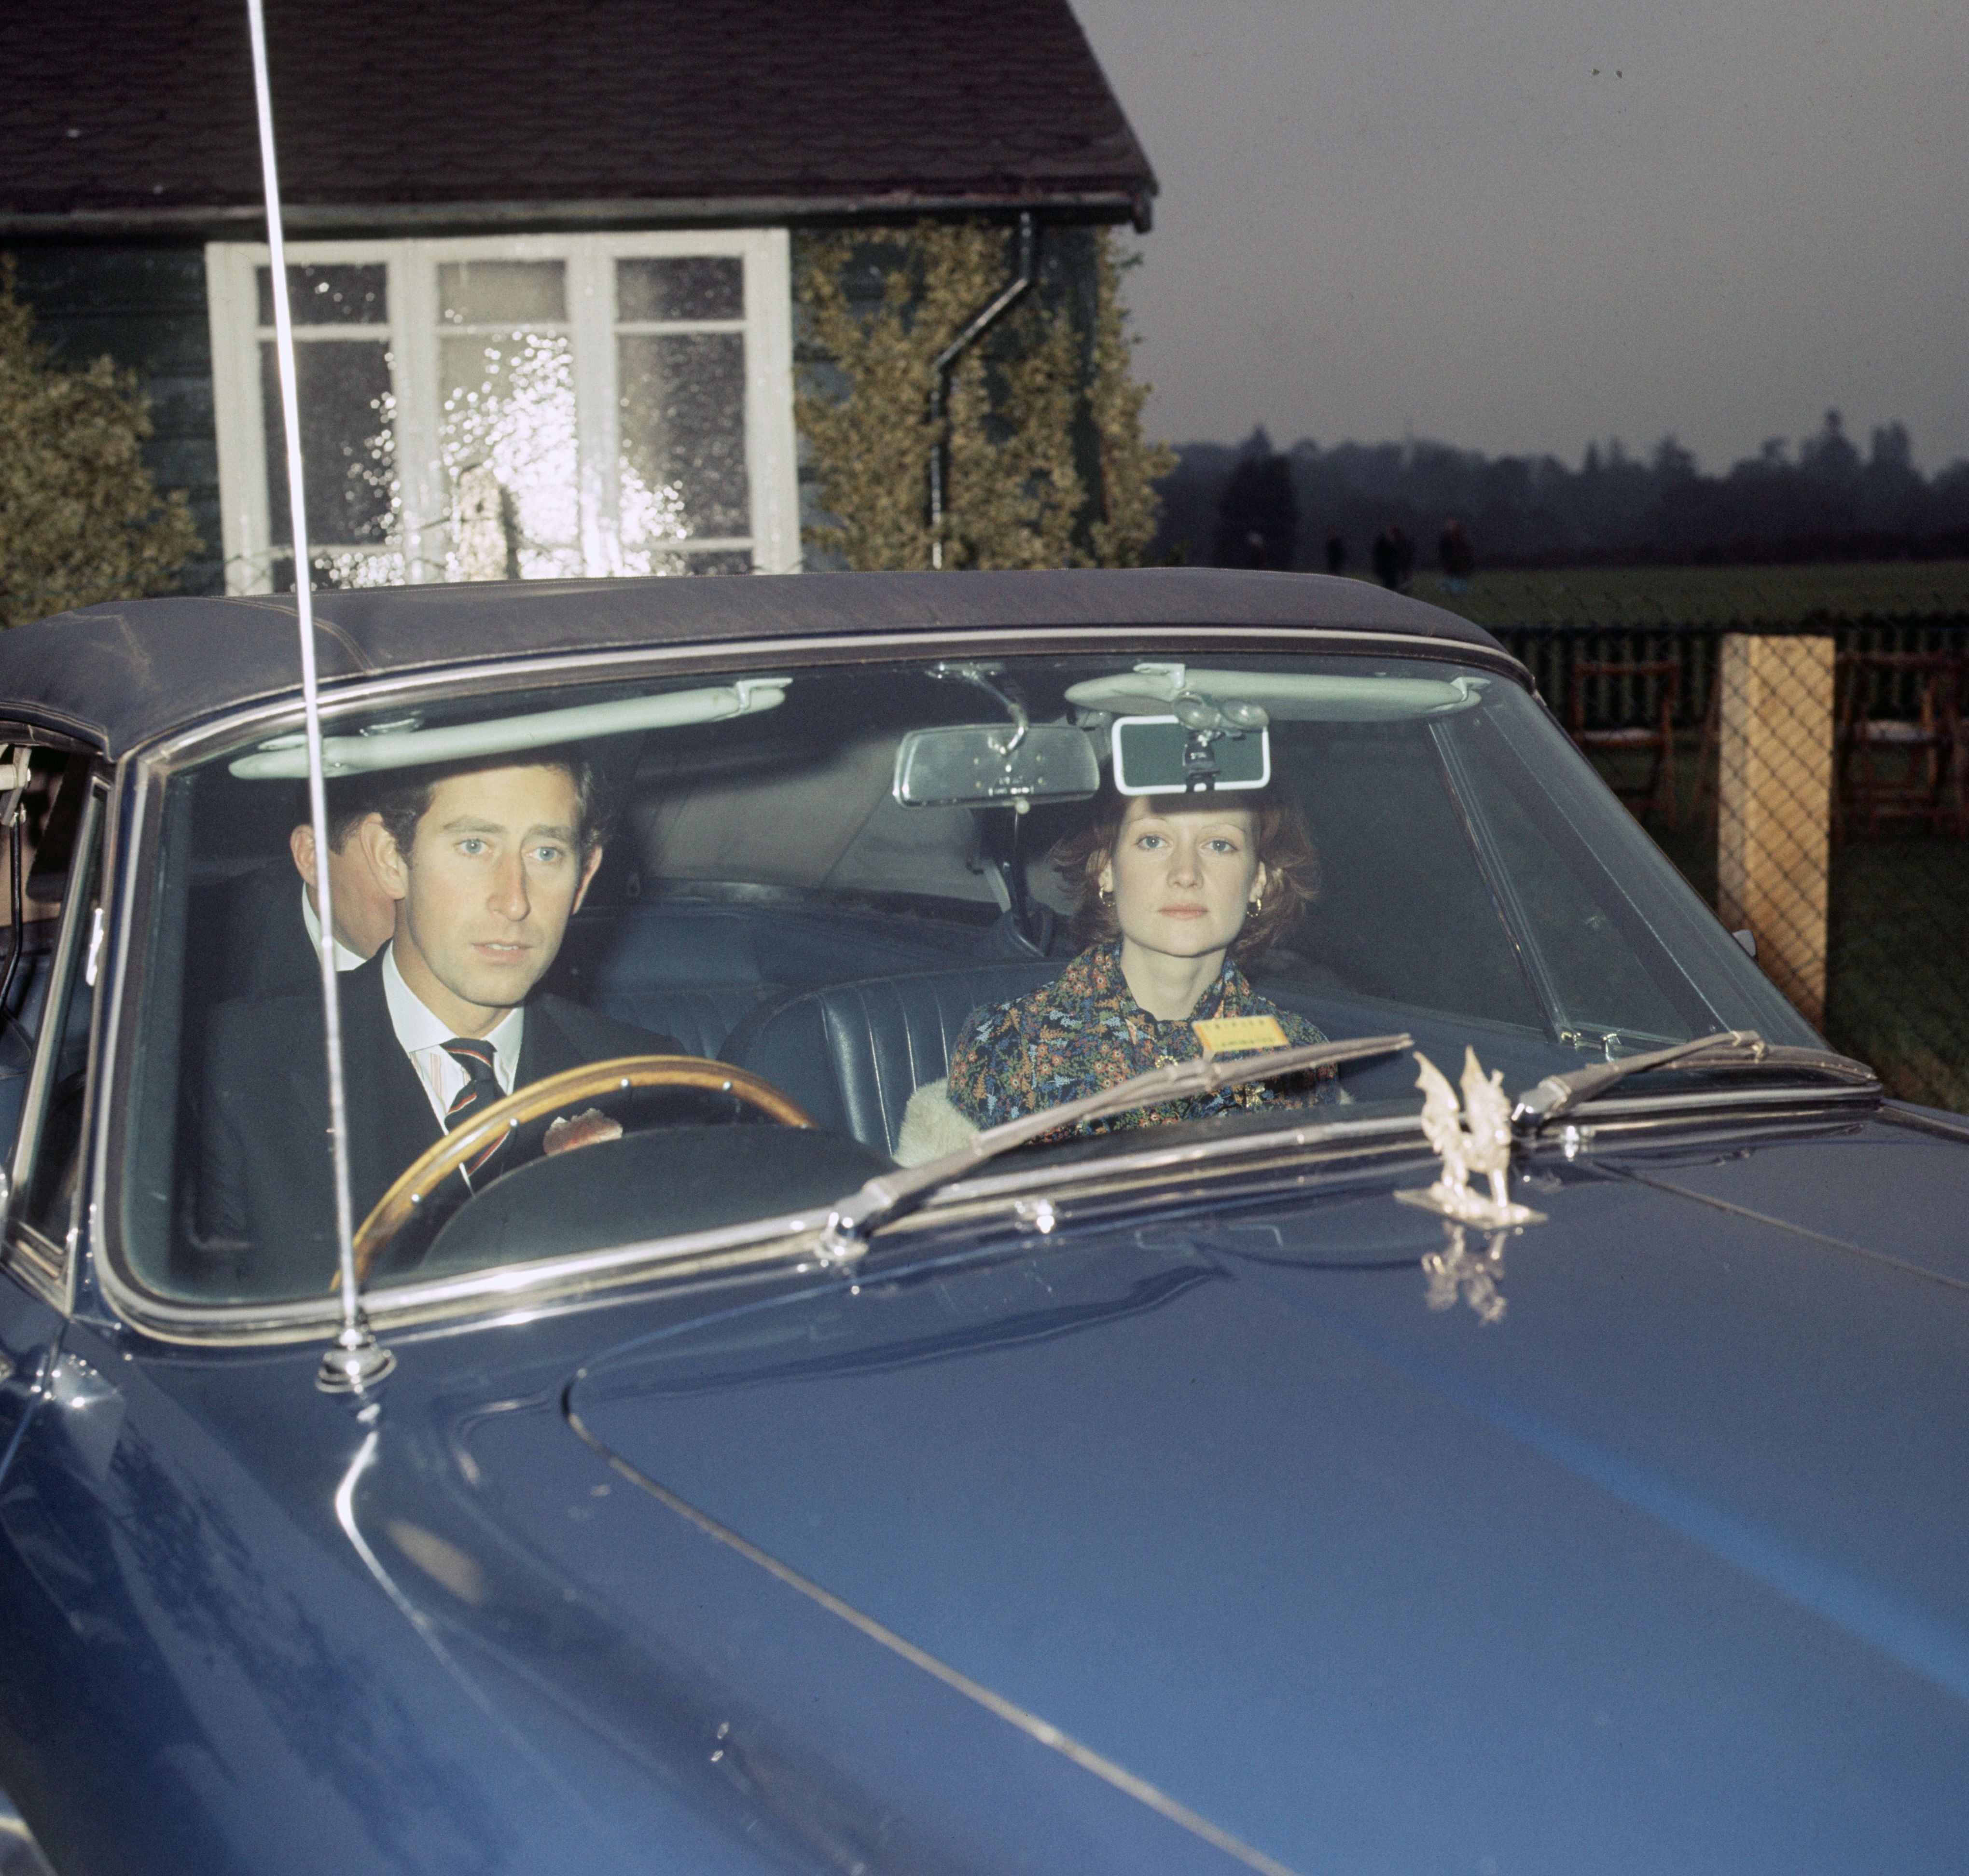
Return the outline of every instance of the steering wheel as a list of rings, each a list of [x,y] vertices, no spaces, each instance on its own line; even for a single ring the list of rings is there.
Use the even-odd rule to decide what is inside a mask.
[[[811,1129],[815,1124],[799,1106],[770,1083],[746,1070],[709,1059],[683,1055],[637,1055],[585,1064],[530,1084],[488,1107],[470,1123],[431,1144],[391,1185],[356,1231],[353,1243],[358,1281],[365,1281],[379,1256],[430,1197],[496,1137],[573,1104],[629,1090],[688,1087],[733,1096],[784,1126]]]

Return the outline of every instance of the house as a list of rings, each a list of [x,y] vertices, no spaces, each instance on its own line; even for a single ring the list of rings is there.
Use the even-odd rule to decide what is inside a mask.
[[[517,570],[525,575],[796,569],[802,560],[793,286],[802,244],[842,228],[897,228],[926,217],[1009,222],[1031,212],[1061,266],[1092,250],[1085,231],[1124,221],[1146,228],[1156,180],[1066,0],[596,0],[573,8],[547,0],[268,0],[268,38],[303,404],[310,534],[324,578],[343,584],[459,577],[459,476],[495,477]],[[105,352],[144,374],[157,423],[150,462],[160,485],[190,490],[209,556],[185,572],[190,590],[268,591],[293,581],[245,0],[102,0],[90,7],[16,6],[0,16],[0,236],[42,335],[75,362]]]

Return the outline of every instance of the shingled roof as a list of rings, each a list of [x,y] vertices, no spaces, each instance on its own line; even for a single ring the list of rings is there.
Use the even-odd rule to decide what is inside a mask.
[[[1066,0],[267,0],[282,186],[295,232],[908,214],[939,210],[1040,206],[1093,219],[1144,218],[1155,177]],[[97,4],[0,8],[0,233],[244,229],[262,212],[245,0],[97,0]]]

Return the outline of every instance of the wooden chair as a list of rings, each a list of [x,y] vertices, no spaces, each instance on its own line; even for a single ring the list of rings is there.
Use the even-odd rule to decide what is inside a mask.
[[[1674,723],[1680,697],[1681,668],[1679,659],[1579,659],[1574,662],[1568,697],[1568,731],[1576,744],[1586,752],[1627,753],[1652,750],[1654,757],[1646,784],[1642,788],[1616,786],[1616,791],[1642,819],[1660,807],[1668,831],[1676,829],[1678,811]],[[1645,722],[1626,727],[1588,728],[1587,690],[1594,679],[1635,685],[1652,693]]]
[[[1866,838],[1876,838],[1881,818],[1911,818],[1969,834],[1969,792],[1964,773],[1969,758],[1964,734],[1962,700],[1965,659],[1957,653],[1847,653],[1838,657],[1839,696],[1836,708],[1834,834],[1841,836],[1847,815],[1864,816]]]

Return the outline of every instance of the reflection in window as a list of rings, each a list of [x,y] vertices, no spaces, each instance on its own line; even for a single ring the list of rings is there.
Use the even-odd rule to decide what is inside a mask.
[[[440,321],[446,326],[506,326],[565,323],[567,319],[564,263],[554,261],[477,261],[442,264],[438,270]]]
[[[743,261],[731,256],[687,256],[621,260],[617,264],[618,323],[741,320],[744,318]]]
[[[624,571],[640,574],[725,570],[752,525],[745,433],[746,370],[743,261],[733,256],[683,256],[618,260],[616,266],[619,518]],[[715,545],[713,555],[683,551],[696,541]]]
[[[466,469],[487,465],[511,500],[518,533],[516,555],[522,577],[577,576],[584,571],[580,539],[579,445],[572,339],[566,329],[565,264],[550,262],[458,262],[440,266],[440,458],[452,488]],[[456,542],[446,556],[446,578],[462,577]]]
[[[660,543],[745,535],[751,527],[744,447],[744,339],[741,332],[622,335],[618,339],[622,536],[626,551],[644,552]]]
[[[402,579],[404,564],[398,538],[402,497],[397,471],[394,355],[384,332],[388,319],[388,269],[382,264],[291,264],[287,270],[290,305],[296,333],[296,372],[300,403],[308,527],[317,582],[332,585],[371,585]],[[275,585],[292,588],[292,539],[284,422],[274,344],[271,268],[261,266],[255,273],[270,544],[276,549]]]
[[[301,400],[310,545],[317,583],[344,587],[478,577],[547,577],[751,570],[761,557],[778,571],[797,563],[782,238],[707,236],[721,251],[692,251],[679,236],[595,235],[504,241],[406,240],[309,249],[288,267]],[[273,350],[271,272],[260,254],[222,244],[210,251],[216,325],[225,342],[216,372],[229,584],[236,591],[292,589],[283,419]],[[475,468],[475,512],[498,517],[460,543],[460,476]],[[499,484],[488,508],[482,484]]]
[[[388,324],[387,266],[378,264],[290,265],[287,270],[290,316],[296,326]],[[271,267],[257,270],[258,322],[270,329],[275,324]]]
[[[311,542],[330,545],[381,544],[389,539],[397,510],[391,359],[388,345],[381,341],[309,344],[297,347],[296,369],[300,400],[307,520]],[[261,342],[261,376],[272,540],[290,548],[292,533],[284,425],[275,348],[271,341]]]

